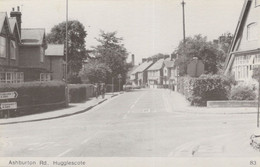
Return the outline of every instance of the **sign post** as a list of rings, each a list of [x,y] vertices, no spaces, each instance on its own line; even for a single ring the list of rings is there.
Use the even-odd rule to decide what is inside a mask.
[[[15,91],[11,92],[0,92],[0,100],[10,99],[17,98],[18,97],[18,93]]]
[[[4,111],[7,110],[7,118],[11,117],[10,116],[10,110],[17,109],[17,102],[8,102],[9,99],[14,99],[18,97],[18,93],[15,91],[11,91],[13,92],[0,92],[0,100],[7,100],[7,102],[0,102],[0,111]]]

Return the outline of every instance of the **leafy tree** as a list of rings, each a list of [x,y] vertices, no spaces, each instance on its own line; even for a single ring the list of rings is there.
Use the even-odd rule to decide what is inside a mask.
[[[171,56],[169,55],[167,55],[160,53],[157,54],[147,58],[148,60],[157,59],[167,58]]]
[[[100,44],[98,46],[94,47],[94,53],[97,59],[101,62],[107,64],[107,65],[111,70],[110,76],[109,74],[106,79],[106,83],[111,83],[112,81],[112,77],[117,78],[115,77],[122,76],[123,82],[124,83],[125,81],[128,68],[126,61],[128,54],[127,50],[126,49],[122,43],[123,39],[116,36],[118,32],[109,32],[105,33],[104,31],[101,31],[100,36],[97,40]]]
[[[219,50],[217,46],[212,43],[207,41],[207,37],[203,37],[202,35],[195,35],[193,38],[191,37],[186,38],[184,46],[183,41],[180,42],[178,47],[176,51],[175,51],[178,56],[178,57],[175,64],[179,66],[179,73],[181,76],[187,74],[187,66],[193,58],[194,57],[198,57],[198,59],[202,60],[205,65],[205,73],[208,74],[216,74],[218,70],[218,65],[220,60],[223,55],[223,52]]]
[[[68,21],[68,73],[72,73],[73,76],[77,75],[80,70],[82,67],[82,63],[86,56],[85,43],[85,38],[87,34],[83,25],[83,24],[76,20],[70,20],[72,21]],[[60,23],[52,28],[50,33],[48,34],[47,35],[47,39],[48,43],[57,44],[65,44],[66,36],[66,23],[65,21],[61,23]]]
[[[219,49],[219,50],[223,52],[222,55],[221,57],[220,55],[220,59],[218,64],[218,68],[221,74],[222,73],[223,73],[224,64],[227,56],[228,56],[230,47],[232,42],[233,36],[231,33],[227,32],[223,34],[218,38],[218,43],[217,45]]]
[[[88,62],[80,72],[81,79],[84,80],[89,80],[90,84],[91,83],[105,82],[107,78],[107,76],[111,73],[111,69],[104,63],[99,62],[101,61],[95,60],[90,60],[90,62]]]

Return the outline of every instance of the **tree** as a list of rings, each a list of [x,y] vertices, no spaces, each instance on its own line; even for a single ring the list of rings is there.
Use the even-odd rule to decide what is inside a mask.
[[[223,73],[224,64],[227,57],[228,56],[230,47],[232,42],[233,36],[231,33],[227,32],[225,33],[220,36],[219,36],[218,40],[218,44],[217,45],[220,50],[221,51],[223,52],[221,57],[220,58],[218,65],[218,70],[219,68],[220,73]]]
[[[96,57],[100,62],[104,63],[111,69],[111,73],[107,76],[106,83],[111,83],[112,81],[112,77],[115,78],[119,76],[119,73],[122,77],[123,81],[124,84],[126,77],[126,75],[128,70],[126,61],[128,54],[127,50],[126,49],[122,43],[123,39],[123,38],[116,37],[117,33],[118,32],[110,32],[106,33],[103,31],[101,31],[100,36],[101,37],[96,40],[101,44],[95,47],[94,48],[94,53]]]
[[[68,73],[75,74],[76,76],[82,67],[83,60],[86,58],[85,42],[85,38],[87,34],[83,25],[83,24],[76,20],[70,20],[72,21],[68,21]],[[52,28],[50,33],[48,34],[47,35],[47,39],[48,43],[57,44],[65,44],[66,36],[66,23],[65,21],[61,23],[60,23]]]
[[[105,82],[107,78],[107,76],[111,73],[111,69],[104,63],[99,62],[101,61],[95,60],[90,60],[90,62],[88,62],[80,72],[80,76],[82,80],[89,80],[90,84],[91,83]]]
[[[171,55],[167,55],[160,53],[157,54],[147,58],[147,60],[151,60],[156,59],[158,60],[164,58],[169,58],[170,56]]]
[[[211,73],[212,74],[216,74],[218,70],[218,64],[221,59],[222,55],[223,57],[223,52],[219,50],[217,46],[216,46],[211,42],[207,42],[207,37],[203,37],[202,35],[195,35],[193,38],[191,37],[186,38],[184,46],[183,41],[180,42],[178,47],[176,51],[175,52],[179,55],[176,61],[176,65],[179,66],[179,73],[181,76],[187,74],[187,66],[189,63],[193,58],[193,57],[197,57],[198,59],[202,60],[205,65],[205,73],[207,74]]]

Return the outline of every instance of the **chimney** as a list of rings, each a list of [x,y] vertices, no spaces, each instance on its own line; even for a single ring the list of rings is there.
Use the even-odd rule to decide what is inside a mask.
[[[146,58],[142,58],[142,63],[144,63],[147,59]]]
[[[136,65],[135,64],[135,56],[136,55],[132,54],[132,66]]]
[[[21,24],[22,22],[21,17],[22,13],[20,12],[20,8],[21,7],[17,6],[17,10],[16,12],[14,8],[12,8],[12,11],[10,13],[10,17],[16,17],[16,18],[18,25],[19,32],[21,35]]]

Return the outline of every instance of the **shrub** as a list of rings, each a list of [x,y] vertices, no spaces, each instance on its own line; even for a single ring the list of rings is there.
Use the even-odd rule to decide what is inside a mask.
[[[40,112],[47,111],[57,107],[64,107],[65,105],[65,84],[62,82],[56,81],[53,81],[49,82],[27,82],[16,84],[1,84],[0,87],[0,92],[16,91],[18,93],[18,97],[15,99],[11,99],[7,101],[16,101],[17,103],[17,108],[18,106],[17,112],[11,112],[13,116],[14,115],[25,115]],[[1,100],[4,101],[6,100]]]
[[[186,99],[190,101],[192,105],[205,106],[206,106],[207,101],[212,100],[227,100],[229,96],[230,88],[231,90],[231,85],[230,81],[226,77],[219,75],[202,75],[202,76],[198,78],[184,77],[180,78],[178,83],[179,89],[178,87],[178,91],[185,95]]]
[[[86,100],[86,86],[79,84],[71,84],[68,86],[69,90],[69,102],[74,103],[81,102],[85,100]]]
[[[230,99],[233,100],[255,100],[256,98],[256,94],[251,86],[245,85],[238,85],[234,87],[231,90]]]

